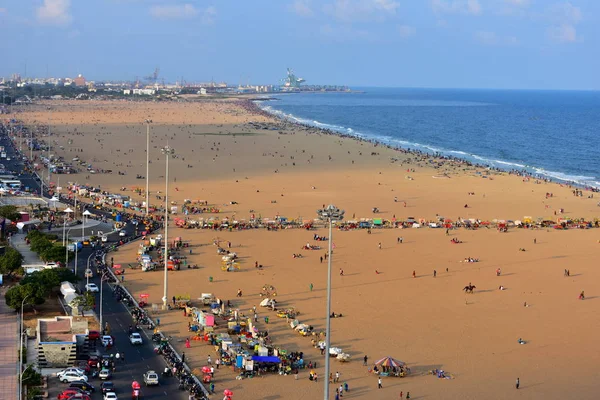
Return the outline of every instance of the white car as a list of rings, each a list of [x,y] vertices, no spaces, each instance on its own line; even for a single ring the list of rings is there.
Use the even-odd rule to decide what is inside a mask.
[[[99,374],[99,378],[102,380],[106,380],[111,378],[112,376],[111,371],[108,369],[104,368],[100,370]]]
[[[112,336],[107,335],[103,335],[101,339],[101,342],[104,347],[112,346],[114,344]]]
[[[63,374],[57,375],[60,381],[64,383],[68,383],[76,381],[82,381],[86,382],[88,381],[88,377],[84,375],[81,375],[75,372],[71,371],[67,372]]]
[[[66,368],[56,374],[60,377],[63,373],[64,374],[68,372],[72,372],[76,373],[80,375],[85,375],[85,371],[83,369],[74,367],[68,367],[70,368]]]
[[[103,400],[118,400],[116,393],[112,392],[108,392],[104,395]]]
[[[130,342],[132,345],[141,344],[139,345],[143,344],[143,340],[140,334],[136,332],[133,332],[129,337]]]
[[[98,286],[94,283],[88,283],[90,284],[86,284],[85,287],[86,291],[91,292],[99,292],[99,290]]]
[[[103,242],[107,242],[108,241],[108,237],[106,235],[102,235],[101,237],[101,241]]]
[[[127,236],[127,232],[123,229],[119,231],[119,235],[120,237],[124,237]]]
[[[157,385],[159,385],[158,375],[155,371],[151,370],[150,370],[143,374],[143,376],[144,382],[146,386]]]

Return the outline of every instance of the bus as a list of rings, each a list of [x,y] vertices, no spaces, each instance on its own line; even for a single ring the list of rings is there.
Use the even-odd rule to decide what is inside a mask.
[[[0,180],[0,182],[2,185],[11,189],[20,189],[22,186],[22,184],[20,180]]]

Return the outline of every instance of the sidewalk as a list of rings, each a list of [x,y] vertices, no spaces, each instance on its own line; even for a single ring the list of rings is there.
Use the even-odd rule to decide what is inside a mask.
[[[11,246],[17,250],[22,254],[23,258],[23,265],[27,265],[44,264],[44,263],[35,252],[31,251],[30,246],[25,243],[26,234],[14,234],[10,239]]]
[[[18,338],[17,315],[14,311],[7,306],[4,300],[5,288],[0,291],[1,300],[0,298],[0,399],[8,399],[17,398],[18,394],[17,390],[18,386],[17,380],[18,364],[17,349],[18,351]]]

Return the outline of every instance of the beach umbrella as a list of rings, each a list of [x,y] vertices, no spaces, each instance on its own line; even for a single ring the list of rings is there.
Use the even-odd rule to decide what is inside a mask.
[[[402,361],[398,360],[388,356],[387,356],[375,362],[375,365],[378,365],[386,367],[400,367],[405,365],[406,364]]]

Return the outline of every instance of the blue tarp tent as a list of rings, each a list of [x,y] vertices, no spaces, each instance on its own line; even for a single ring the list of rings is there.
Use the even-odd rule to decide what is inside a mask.
[[[252,360],[258,362],[275,363],[279,363],[282,361],[278,358],[280,357],[272,356],[252,356]]]

